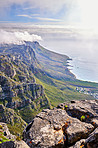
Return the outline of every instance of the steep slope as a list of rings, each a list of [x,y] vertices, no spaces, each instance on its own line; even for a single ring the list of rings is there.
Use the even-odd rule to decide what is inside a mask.
[[[69,63],[68,60],[71,60],[68,56],[59,54],[48,50],[44,48],[37,42],[27,42],[27,46],[28,45],[32,48],[34,49],[36,56],[42,66],[44,70],[47,74],[49,76],[53,78],[59,79],[62,80],[62,79],[69,80],[71,79],[72,80],[76,79],[75,78],[74,74],[71,73],[68,68],[69,65],[67,64]]]
[[[20,114],[26,122],[29,122],[36,114],[37,113],[44,108],[50,108],[50,105],[48,100],[44,93],[44,89],[42,85],[38,84],[36,84],[33,71],[34,72],[35,71],[34,68],[38,67],[38,70],[40,66],[35,56],[33,49],[24,45],[23,46],[13,45],[8,45],[1,47],[0,66],[0,103],[4,104],[7,107],[9,107],[13,109],[18,109],[20,113]],[[29,118],[28,116],[29,113]]]
[[[12,134],[16,135],[20,135],[21,136],[22,135],[22,131],[23,131],[27,124],[20,116],[20,114],[15,112],[13,109],[5,107],[4,105],[0,105],[0,122],[3,122],[7,124]]]

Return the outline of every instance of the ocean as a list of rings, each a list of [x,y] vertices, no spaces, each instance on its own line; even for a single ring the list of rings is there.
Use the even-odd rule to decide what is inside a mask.
[[[88,37],[88,38],[81,35],[80,34],[78,35],[75,33],[64,32],[56,33],[49,32],[47,33],[39,34],[41,35],[43,40],[41,41],[40,42],[41,45],[50,50],[61,54],[68,55],[73,60],[68,64],[70,64],[69,68],[71,72],[75,74],[76,78],[81,80],[94,82],[98,82],[98,41],[97,37],[93,36]]]

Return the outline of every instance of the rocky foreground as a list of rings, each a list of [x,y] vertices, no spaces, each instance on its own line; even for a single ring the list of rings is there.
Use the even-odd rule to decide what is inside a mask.
[[[82,147],[87,148],[97,148],[98,146],[98,100],[86,100],[84,101],[71,101],[71,103],[65,103],[58,105],[58,107],[51,110],[47,109],[44,110],[36,116],[33,120],[27,127],[24,131],[23,138],[24,136],[24,141],[32,148],[38,148],[36,147],[47,148],[54,147],[61,148],[63,147],[78,148]]]
[[[0,144],[0,148],[29,148],[27,147],[34,148],[97,148],[98,146],[98,100],[84,100],[80,101],[71,101],[71,103],[64,103],[60,104],[55,108],[51,110],[49,109],[45,109],[34,118],[31,123],[29,123],[23,133],[23,140],[25,141],[19,141],[15,140],[15,137],[11,136],[7,136],[10,134],[6,128],[3,132],[4,132],[4,135],[6,131],[6,136],[9,140],[11,141],[4,142]],[[2,123],[3,127],[4,123]],[[12,140],[9,139],[14,139]]]

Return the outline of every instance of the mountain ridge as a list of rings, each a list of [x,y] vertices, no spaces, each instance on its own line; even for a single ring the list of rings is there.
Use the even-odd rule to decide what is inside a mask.
[[[68,61],[66,61],[71,59],[68,56],[55,53],[45,49],[37,42],[25,42],[25,44],[21,45],[7,45],[0,46],[0,104],[4,104],[5,108],[10,108],[26,122],[28,123],[40,112],[44,109],[48,108],[48,109],[52,108],[56,106],[60,103],[62,103],[66,101],[70,101],[73,99],[81,100],[82,99],[94,99],[94,97],[90,95],[78,92],[76,89],[77,85],[85,88],[88,86],[91,90],[92,91],[97,91],[98,87],[95,83],[84,82],[77,80],[73,74],[68,70]],[[14,126],[13,124],[13,128],[14,130]]]

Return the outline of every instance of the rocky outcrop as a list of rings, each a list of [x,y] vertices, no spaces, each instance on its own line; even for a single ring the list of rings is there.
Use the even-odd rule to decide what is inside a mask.
[[[71,116],[79,119],[80,120],[84,120],[85,122],[93,124],[95,127],[98,127],[98,100],[84,100],[78,101],[75,100],[71,101],[71,103],[63,103],[59,104],[57,108],[60,108],[65,109],[69,116]]]
[[[87,139],[81,139],[80,141],[76,142],[76,144],[75,145],[70,147],[71,148],[97,148],[98,146],[98,128],[96,128],[89,136]]]
[[[93,100],[92,104],[90,100],[88,100],[90,101],[84,101],[85,106],[83,106],[81,110],[83,110],[84,107],[85,109],[85,116],[88,115],[92,115],[89,120],[81,120],[81,116],[80,119],[80,120],[75,117],[71,116],[71,114],[72,113],[68,112],[68,105],[74,104],[76,102],[74,101],[73,100],[71,104],[69,102],[66,106],[64,102],[64,104],[60,104],[58,107],[51,110],[47,109],[44,110],[35,117],[32,122],[28,125],[24,131],[23,138],[24,136],[24,140],[31,148],[38,147],[46,148],[55,147],[72,147],[72,145],[74,145],[73,148],[78,148],[85,145],[89,148],[90,145],[92,145],[93,141],[98,140],[98,138],[96,130],[93,132],[96,127],[95,124],[92,124],[91,119],[95,119],[97,115],[97,111],[94,106],[94,105],[98,106],[97,100]],[[82,105],[83,101],[80,101],[80,103],[76,101],[78,105],[78,106]],[[74,113],[75,106],[78,110],[80,108],[76,106],[75,104],[73,111]],[[87,108],[88,108],[88,110],[90,111],[87,111]],[[87,107],[88,104],[90,105]],[[86,102],[87,102],[87,106],[86,104]],[[62,110],[61,108],[62,106]]]
[[[29,148],[29,146],[23,141],[22,140],[18,141],[15,139],[17,139],[16,136],[12,135],[9,130],[6,124],[7,123],[0,122],[0,148]]]
[[[85,141],[84,145],[85,145],[89,148],[97,148],[98,146],[98,129],[97,127],[94,131],[94,133],[93,131]]]
[[[18,108],[22,108],[32,103],[35,99],[40,98],[42,99],[42,96],[44,99],[44,90],[42,85],[38,84],[35,83],[35,81],[34,76],[32,72],[32,68],[30,66],[28,62],[28,64],[23,61],[22,60],[21,58],[27,58],[25,57],[26,56],[22,57],[22,55],[18,56],[18,55],[13,56],[10,54],[6,54],[8,55],[1,55],[0,58],[0,78],[0,100],[5,106],[13,109]],[[32,51],[31,55],[33,56],[32,58],[35,58],[35,54],[34,56],[32,55],[34,54]],[[32,59],[34,60],[27,59],[33,62],[37,60]],[[9,68],[6,67],[9,66]]]
[[[84,137],[86,138],[89,134],[90,133],[93,131],[94,127],[90,124],[82,122],[77,119],[75,119],[71,117],[67,114],[65,110],[57,109],[53,109],[55,110],[45,110],[36,116],[32,122],[32,123],[29,124],[24,132],[24,139],[28,144],[29,146],[34,147],[34,146],[41,147],[50,147],[58,145],[68,145],[72,144],[80,139]],[[32,141],[32,144],[29,142]]]
[[[17,134],[21,135],[24,128],[25,128],[27,124],[19,115],[21,114],[18,115],[13,109],[7,108],[2,105],[0,105],[0,122],[3,122],[8,124],[9,126],[10,124],[9,128],[13,134]]]
[[[0,129],[0,133],[1,131],[0,135],[2,132],[6,138],[10,140],[12,139],[15,140],[16,138],[16,136],[11,134],[8,128],[6,123],[0,122],[0,127],[3,127],[1,128]],[[2,138],[1,137],[1,139],[2,139]]]

